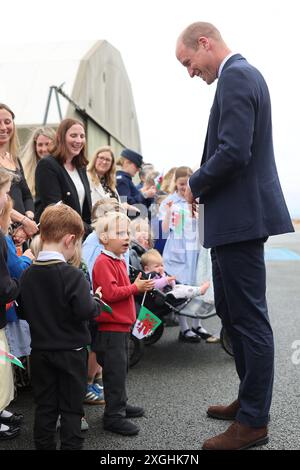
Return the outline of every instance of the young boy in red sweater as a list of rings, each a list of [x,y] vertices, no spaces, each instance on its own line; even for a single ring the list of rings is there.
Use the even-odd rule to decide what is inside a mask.
[[[140,274],[132,285],[130,283],[123,255],[129,248],[129,235],[130,219],[122,213],[110,212],[102,220],[102,226],[100,232],[100,240],[105,249],[98,257],[93,268],[93,287],[95,291],[101,285],[103,300],[112,307],[112,314],[104,312],[97,318],[98,330],[95,345],[97,361],[103,368],[102,372],[105,398],[106,403],[103,420],[104,429],[123,435],[133,435],[139,433],[139,427],[127,419],[143,416],[144,412],[143,408],[127,404],[126,381],[128,366],[128,339],[131,328],[136,319],[136,313],[134,295],[153,289],[154,284],[153,280],[141,280]]]

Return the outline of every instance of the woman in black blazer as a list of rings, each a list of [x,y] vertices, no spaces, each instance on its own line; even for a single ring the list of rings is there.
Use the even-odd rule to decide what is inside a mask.
[[[50,149],[51,155],[45,157],[38,162],[35,175],[36,196],[35,207],[35,219],[38,222],[43,211],[49,204],[54,204],[61,201],[68,205],[80,214],[84,222],[86,235],[91,232],[91,195],[90,188],[86,173],[86,168],[88,161],[85,155],[85,145],[86,145],[84,125],[79,121],[72,119],[65,119],[59,125],[53,145]]]

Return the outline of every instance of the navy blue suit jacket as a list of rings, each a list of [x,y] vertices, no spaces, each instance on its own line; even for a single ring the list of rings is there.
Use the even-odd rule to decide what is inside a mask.
[[[236,54],[227,61],[219,78],[213,105],[211,109],[201,166],[190,178],[189,183],[194,197],[200,199],[201,208],[200,213],[200,224],[204,223],[203,244],[206,248],[237,242],[268,237],[272,235],[294,231],[281,188],[276,167],[273,148],[272,133],[271,106],[269,92],[263,76],[240,55]]]

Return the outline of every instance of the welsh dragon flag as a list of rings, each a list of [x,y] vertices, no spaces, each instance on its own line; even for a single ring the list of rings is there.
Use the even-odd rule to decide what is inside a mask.
[[[134,327],[132,334],[139,339],[142,339],[152,334],[159,325],[160,325],[161,321],[160,319],[144,306],[142,306],[139,312],[139,314]]]
[[[174,225],[175,233],[178,235],[182,235],[182,233],[185,223],[185,213],[184,209],[180,208],[179,211],[174,213],[173,215],[173,219],[172,221]]]
[[[101,299],[100,300],[101,306],[101,310],[105,312],[112,313],[112,308]]]
[[[163,172],[161,173],[154,179],[155,185],[157,190],[160,190],[161,189],[161,185],[163,180]]]
[[[4,361],[11,362],[11,363],[16,365],[24,369],[24,367],[21,361],[15,356],[5,351],[0,349],[0,360],[3,359]]]

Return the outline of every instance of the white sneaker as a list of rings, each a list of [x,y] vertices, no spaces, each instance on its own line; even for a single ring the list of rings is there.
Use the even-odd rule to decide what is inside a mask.
[[[81,431],[87,431],[89,428],[88,422],[86,421],[85,417],[82,417],[81,420]]]

